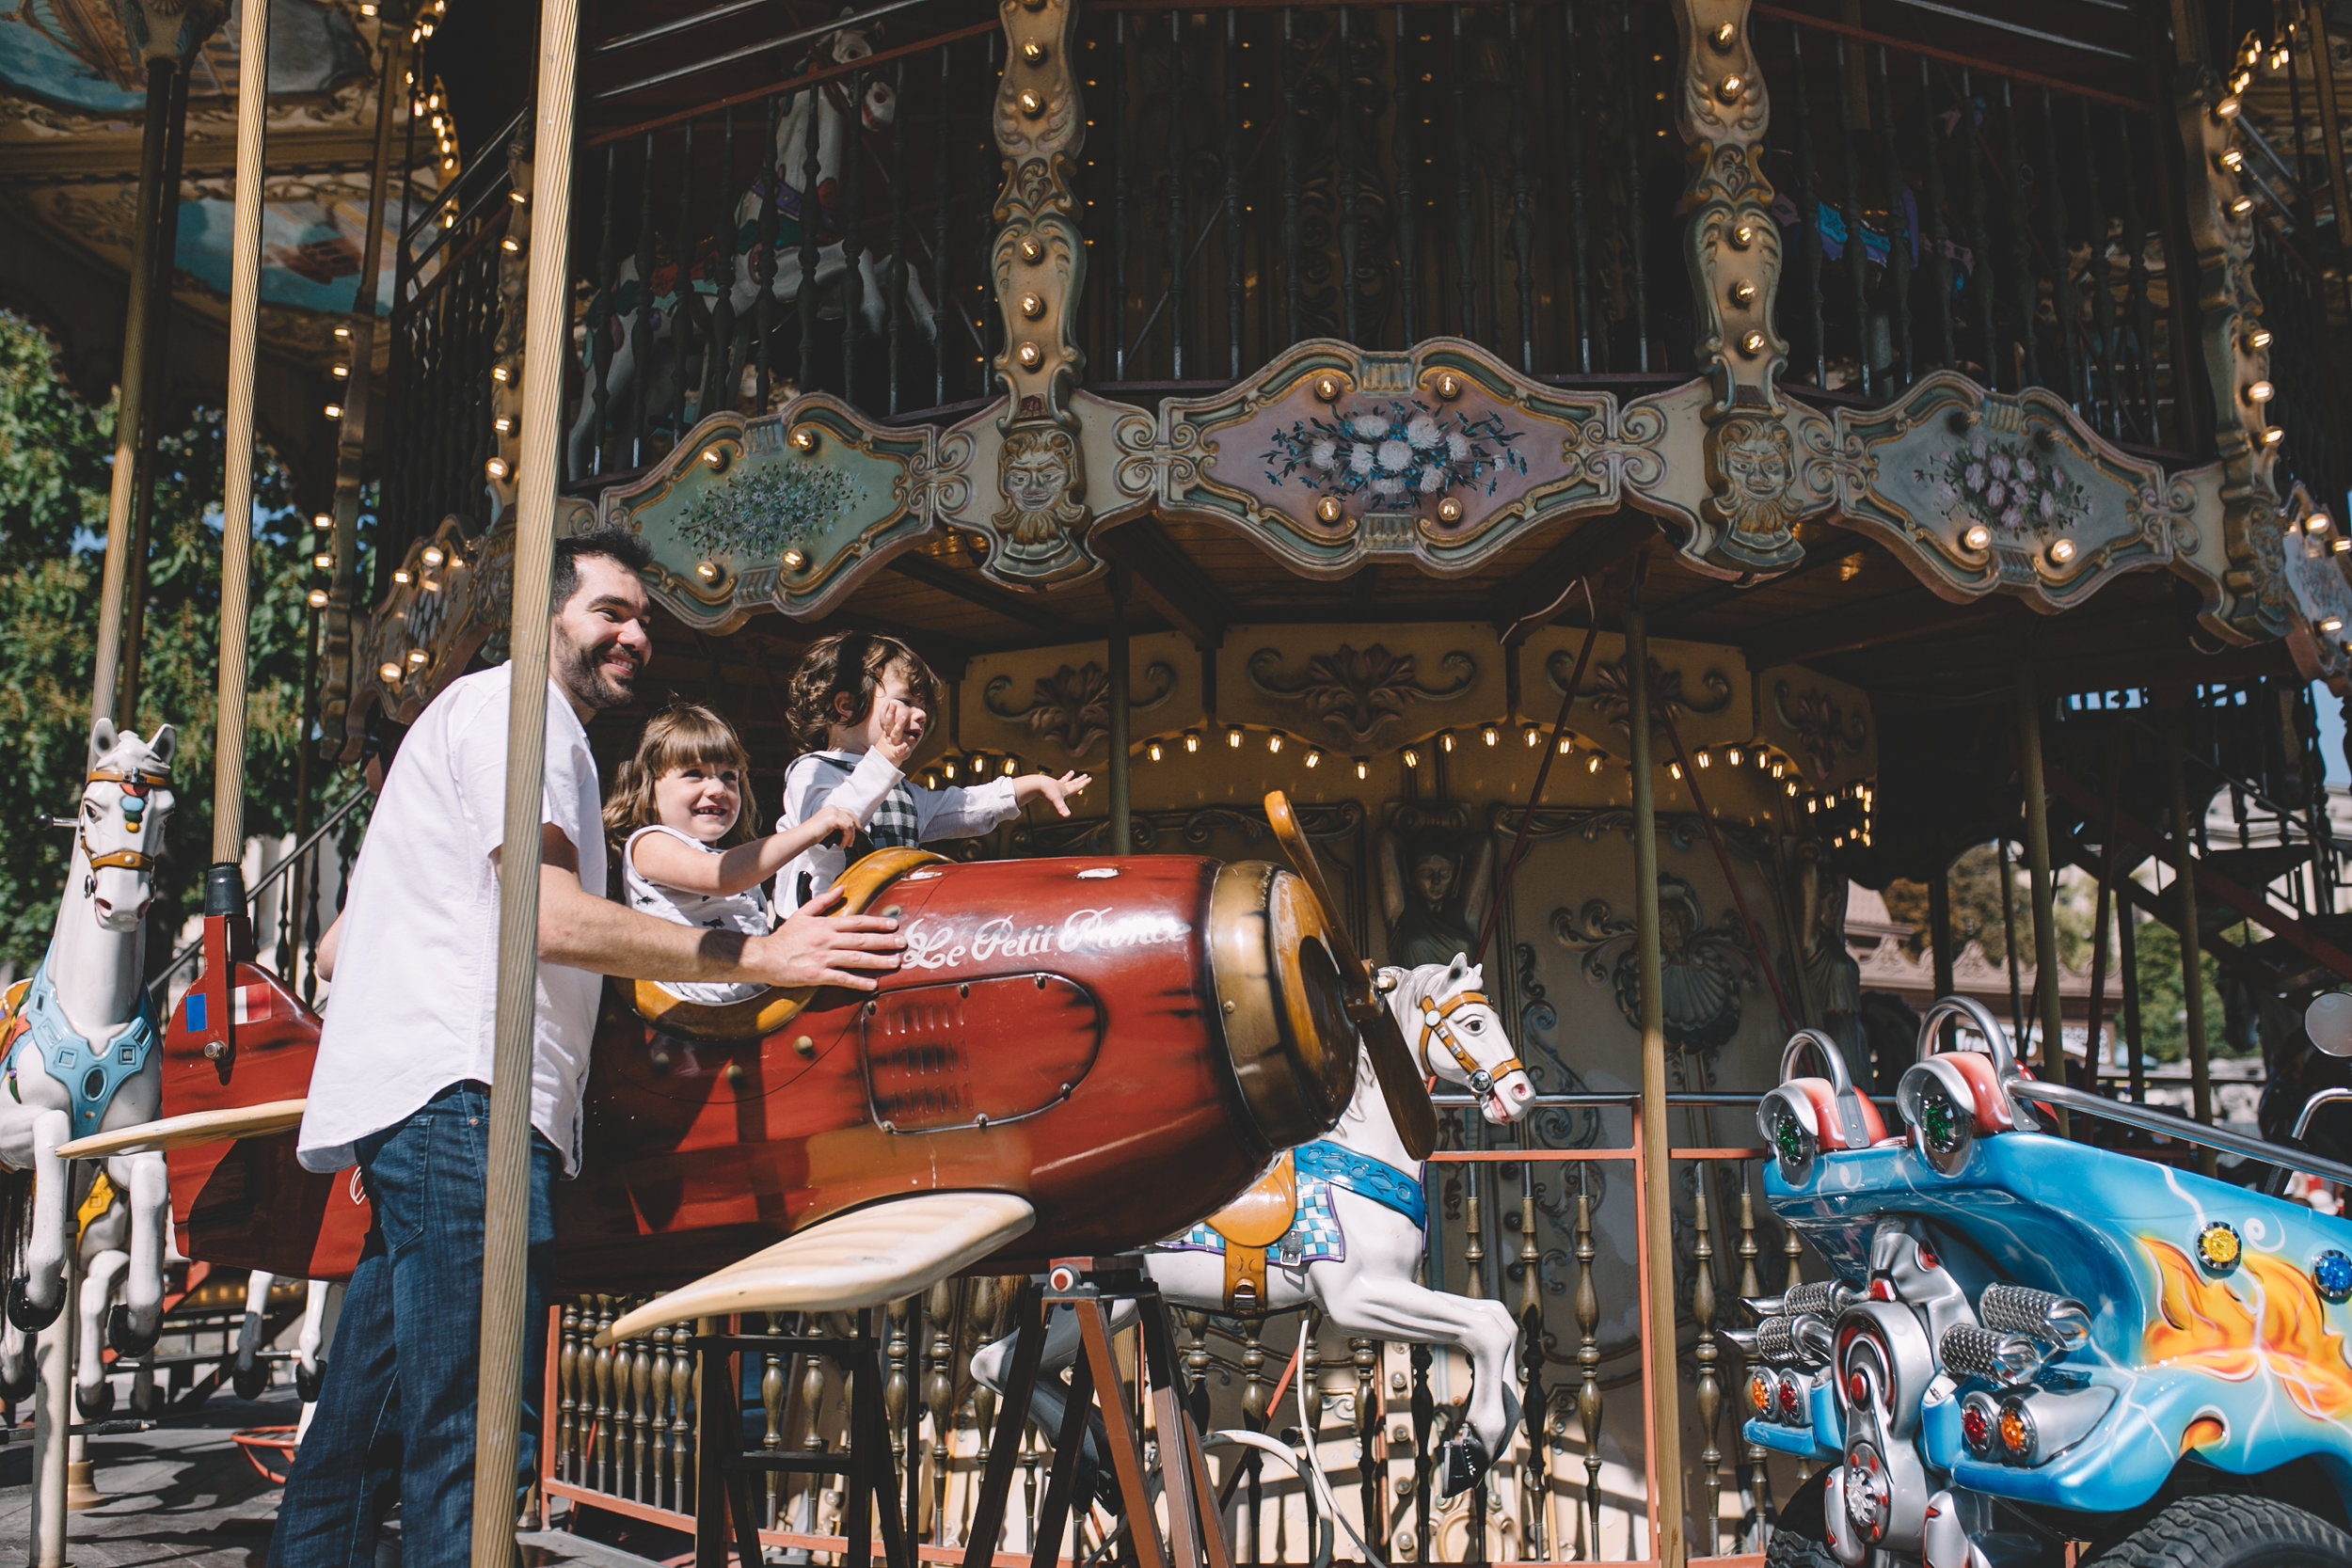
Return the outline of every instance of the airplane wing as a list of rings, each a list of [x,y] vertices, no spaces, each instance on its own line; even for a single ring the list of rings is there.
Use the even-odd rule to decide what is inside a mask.
[[[596,1338],[599,1347],[684,1321],[742,1312],[820,1311],[869,1307],[920,1292],[1025,1233],[1035,1222],[1035,1208],[1023,1196],[996,1192],[939,1192],[889,1199],[821,1221],[758,1253],[635,1309]]]
[[[57,1153],[67,1159],[100,1158],[151,1151],[161,1151],[197,1144],[268,1135],[292,1130],[301,1122],[307,1101],[302,1098],[185,1114],[95,1133],[60,1145]]]

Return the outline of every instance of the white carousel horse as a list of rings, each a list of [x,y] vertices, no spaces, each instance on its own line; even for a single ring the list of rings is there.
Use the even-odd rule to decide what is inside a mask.
[[[1263,1291],[1252,1311],[1279,1313],[1314,1305],[1336,1329],[1355,1338],[1454,1346],[1470,1359],[1474,1378],[1462,1437],[1445,1446],[1438,1481],[1449,1497],[1475,1482],[1507,1445],[1520,1418],[1513,1380],[1518,1354],[1518,1324],[1503,1304],[1429,1290],[1412,1278],[1422,1258],[1426,1210],[1419,1166],[1405,1149],[1368,1057],[1359,1056],[1356,1094],[1331,1136],[1290,1152],[1297,1187],[1290,1225],[1263,1248]],[[1473,1089],[1490,1124],[1515,1123],[1534,1106],[1535,1091],[1493,1006],[1480,991],[1481,970],[1458,956],[1453,964],[1380,971],[1390,1006],[1423,1070]],[[1232,1311],[1228,1240],[1206,1222],[1148,1252],[1147,1272],[1169,1305],[1216,1312]],[[1073,1314],[1057,1309],[1049,1322],[1041,1370],[1057,1372],[1074,1358],[1080,1342]],[[972,1369],[978,1381],[1001,1392],[1013,1342],[1009,1336],[977,1352]],[[1049,1433],[1058,1429],[1066,1390],[1056,1379],[1041,1377],[1030,1416]]]
[[[27,1388],[32,1374],[24,1338],[47,1326],[64,1307],[66,1249],[78,1201],[56,1148],[73,1138],[154,1119],[159,1115],[163,1032],[143,983],[144,921],[152,902],[154,867],[174,798],[168,786],[177,734],[168,724],[146,741],[101,718],[91,731],[88,771],[76,818],[71,870],[47,955],[14,1001],[6,1024],[8,1095],[0,1099],[0,1271],[8,1274],[0,1350],[0,1389]],[[128,1207],[119,1274],[125,1299],[106,1314],[105,1338],[119,1354],[143,1354],[159,1332],[168,1215],[165,1155],[151,1152],[108,1158],[101,1168]]]
[[[323,1383],[322,1360],[341,1302],[342,1283],[313,1279],[306,1282],[304,1317],[295,1346],[295,1386],[304,1407],[302,1422],[306,1427]],[[268,1299],[278,1276],[264,1271],[251,1272],[232,1364],[232,1386],[240,1398],[258,1398],[269,1381],[262,1339]]]
[[[737,331],[751,330],[759,287],[754,274],[753,250],[764,246],[771,250],[774,271],[768,291],[778,303],[795,303],[803,290],[803,257],[799,233],[831,217],[844,160],[855,151],[848,134],[849,100],[834,82],[796,92],[777,125],[771,162],[741,198],[734,214],[737,235],[753,234],[751,246],[737,245],[730,300]],[[636,326],[647,301],[633,255],[620,261],[611,292],[612,309],[602,325],[612,343],[601,406],[615,415],[625,407],[638,382]],[[885,280],[894,262],[903,266],[904,310],[911,324],[928,340],[935,331],[933,308],[914,261],[861,251],[857,259],[863,324],[867,337],[880,338],[888,328],[890,299]],[[695,285],[692,256],[672,258],[676,271],[668,307],[653,299],[657,373],[673,341],[673,318]],[[589,386],[569,437],[569,459],[574,473],[586,472],[596,444],[599,420],[592,341],[588,356]],[[896,89],[878,79],[867,84],[856,106],[865,132],[879,133],[892,125],[898,111]],[[867,30],[845,27],[821,40],[813,56],[844,65],[873,53]],[[819,245],[813,286],[819,290],[836,289],[850,267],[844,245],[837,237]],[[771,182],[777,199],[771,228],[760,230]],[[813,135],[818,176],[810,189],[807,170]],[[706,351],[726,353],[729,345],[711,343]]]

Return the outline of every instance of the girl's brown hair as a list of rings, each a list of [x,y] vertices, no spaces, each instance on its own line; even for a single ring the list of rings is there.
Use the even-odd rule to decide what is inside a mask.
[[[790,677],[787,703],[787,724],[795,743],[806,752],[827,750],[834,723],[861,724],[871,710],[886,674],[896,671],[907,684],[910,703],[936,716],[938,679],[921,657],[900,639],[879,633],[847,632],[826,637],[811,646]],[[849,695],[851,710],[846,721],[836,712],[835,696]]]
[[[692,766],[731,767],[738,770],[741,805],[737,820],[720,842],[728,845],[746,842],[756,836],[748,754],[735,730],[714,712],[698,705],[679,703],[665,709],[647,722],[635,755],[620,765],[603,813],[604,824],[615,854],[634,831],[659,822],[653,786],[670,771]]]

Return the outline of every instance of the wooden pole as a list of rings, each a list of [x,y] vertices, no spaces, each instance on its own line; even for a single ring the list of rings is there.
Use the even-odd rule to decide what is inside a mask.
[[[1124,856],[1134,851],[1132,826],[1131,710],[1131,639],[1128,620],[1125,567],[1112,567],[1113,620],[1108,638],[1108,854]]]
[[[252,3],[241,8],[236,161],[232,227],[219,646],[213,863],[234,864],[242,863],[255,404],[270,7]]]
[[[117,701],[141,419],[146,404],[145,384],[158,230],[158,210],[167,149],[172,78],[180,68],[171,57],[153,57],[147,60],[147,95],[124,323],[123,358],[116,401],[115,436],[91,705],[93,718],[114,718]]]
[[[2036,991],[2042,1032],[2042,1071],[2050,1082],[2066,1083],[2054,895],[2043,762],[2042,723],[2036,675],[2030,667],[2019,668],[2016,689],[2020,736],[2020,763],[2037,972]],[[2066,1134],[2067,1113],[2058,1112],[2060,1135]]]
[[[2166,773],[2178,873],[2173,891],[2178,902],[2178,926],[2187,1054],[2191,1069],[2194,1119],[2210,1125],[2212,1118],[2211,1086],[2201,985],[2201,950],[2192,831],[2189,820],[2185,768],[2185,721],[2182,709],[2175,707],[2168,717],[2165,730]],[[2207,1174],[2212,1174],[2215,1163],[2211,1150],[2201,1154]]]
[[[1934,1000],[1956,994],[1956,947],[1951,918],[1949,863],[1939,866],[1929,881],[1930,910],[1930,938],[1931,942]],[[1940,1032],[1947,1048],[1956,1037],[1957,1022],[1948,1020]]]
[[[1642,1195],[1648,1282],[1645,1337],[1656,1350],[1659,1370],[1651,1384],[1649,1487],[1657,1508],[1659,1537],[1649,1553],[1665,1568],[1681,1568],[1687,1560],[1680,1446],[1678,1381],[1673,1350],[1676,1326],[1672,1208],[1673,1174],[1667,1121],[1667,1075],[1662,995],[1662,961],[1646,631],[1644,612],[1629,606],[1624,619],[1625,658],[1629,702],[1634,868],[1642,1051],[1642,1138],[1646,1152]]]
[[[550,589],[557,486],[561,469],[563,370],[568,342],[566,254],[573,145],[578,0],[542,0],[532,146],[532,244],[529,252],[520,452],[511,634],[512,684],[500,896],[499,971],[485,1202],[472,1543],[475,1568],[511,1568],[513,1558],[530,1212],[530,1115],[533,1058],[541,804],[548,689]]]

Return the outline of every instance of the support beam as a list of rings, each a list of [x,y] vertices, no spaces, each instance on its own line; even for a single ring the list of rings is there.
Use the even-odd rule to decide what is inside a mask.
[[[242,863],[255,414],[255,368],[258,345],[270,7],[251,4],[241,8],[237,112],[238,164],[232,221],[225,450],[213,863]]]
[[[1641,610],[1629,606],[1623,618],[1628,680],[1642,1073],[1641,1132],[1645,1159],[1642,1193],[1648,1354],[1647,1486],[1657,1514],[1648,1554],[1665,1568],[1682,1568],[1687,1560],[1680,1441],[1681,1415],[1676,1356],[1672,1167],[1666,1098],[1668,1091],[1662,990],[1662,955],[1646,628]]]
[[[1100,554],[1131,569],[1135,590],[1191,640],[1198,649],[1212,650],[1221,645],[1226,629],[1242,616],[1238,604],[1178,546],[1156,518],[1146,517],[1102,532],[1093,542]]]
[[[2020,739],[2020,768],[2037,971],[2036,990],[2041,1020],[2043,1074],[2053,1082],[2063,1083],[2065,1060],[2058,984],[2058,968],[2046,786],[2044,779],[2042,721],[2036,679],[2030,667],[2019,668],[2016,693]],[[2060,1136],[2067,1135],[2068,1117],[2062,1108],[2057,1116]]]
[[[1927,637],[1949,638],[2003,626],[2016,611],[1997,599],[1937,611],[1938,602],[1920,589],[1889,594],[1858,607],[1843,606],[1797,618],[1743,649],[1750,669],[1758,670],[1865,649],[1877,649]]]
[[[1114,566],[1112,572],[1113,624],[1109,633],[1106,653],[1108,675],[1108,746],[1107,773],[1109,853],[1121,856],[1133,853],[1130,737],[1131,705],[1131,649],[1126,610],[1126,570]]]
[[[2331,246],[2340,263],[2352,246],[2346,225],[2352,224],[2352,193],[2347,192],[2347,173],[2335,85],[2335,71],[2325,0],[2308,0],[2300,8],[2309,30],[2312,48],[2313,79],[2322,142],[2322,158],[2334,213]]]
[[[164,347],[168,325],[183,173],[189,72],[176,71],[167,106],[166,150],[151,276],[142,410],[139,415],[138,463],[135,480],[132,545],[126,566],[127,591],[118,709],[124,725],[136,726],[143,658],[144,629],[156,476],[155,461],[164,401]]]
[[[2124,946],[2137,920],[2123,917],[2126,911],[2144,913],[2177,932],[2177,908],[2174,902],[2128,875],[2117,877],[2111,886],[2119,900],[2119,976],[2124,987],[2123,1033],[2127,1043],[2137,1048],[2137,950]],[[2199,942],[2203,952],[2213,957],[2223,973],[2266,992],[2276,988],[2278,977],[2270,966],[2218,934],[2204,934]],[[2094,876],[2098,874],[2101,857],[2076,840],[2058,836],[2053,845],[2062,861]]]
[[[1094,634],[1025,595],[970,578],[930,557],[908,552],[892,559],[888,568],[903,576],[1005,617],[1062,641],[1092,641]]]
[[[2186,1043],[2191,1070],[2194,1119],[2211,1125],[2213,1111],[2198,938],[2201,933],[2198,904],[2198,881],[2185,778],[2185,721],[2183,709],[2177,706],[2168,712],[2165,733],[2166,773],[2178,912]],[[2205,1174],[2214,1174],[2212,1155],[2204,1154]]]

